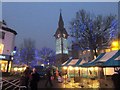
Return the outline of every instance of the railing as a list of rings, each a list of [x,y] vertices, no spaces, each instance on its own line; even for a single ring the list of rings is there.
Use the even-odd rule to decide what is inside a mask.
[[[2,90],[2,88],[3,82],[7,82],[7,84],[11,84],[6,88],[4,89],[7,90],[13,86],[14,86],[14,89],[13,90],[17,89],[15,88],[19,88],[19,90],[20,90],[28,87],[24,86],[21,86],[16,84],[20,82],[18,81],[15,83],[14,84],[15,80],[14,80],[11,82],[7,81],[9,80],[2,79],[2,82],[0,82],[1,84],[1,89],[0,90]]]

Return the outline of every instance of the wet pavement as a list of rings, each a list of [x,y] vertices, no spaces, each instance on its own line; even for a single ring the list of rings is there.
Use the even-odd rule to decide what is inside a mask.
[[[95,88],[95,90],[98,90],[102,88],[109,88],[107,89],[112,88],[114,89],[114,86],[112,80],[110,78],[105,80],[106,79],[93,79],[83,78],[79,78],[81,79],[76,82],[75,83],[74,78],[71,78],[68,82],[67,79],[62,79],[65,80],[61,83],[56,80],[52,80],[53,86],[54,87],[52,87],[49,85],[46,87],[45,84],[46,80],[44,80],[44,79],[39,81],[38,86],[38,88],[69,88],[69,89],[72,88]],[[11,80],[10,76],[9,78],[7,77],[8,80],[10,78]]]
[[[51,87],[49,84],[48,87],[45,87],[45,84],[46,80],[40,80],[38,84],[38,88],[97,88],[95,89],[98,90],[101,88],[114,88],[114,86],[112,80],[108,79],[110,80],[100,79],[96,79],[94,80],[86,78],[81,78],[81,80],[80,81],[75,83],[73,77],[72,79],[71,77],[70,82],[68,82],[65,80],[61,83],[60,83],[56,80],[52,80],[53,84],[53,87]]]

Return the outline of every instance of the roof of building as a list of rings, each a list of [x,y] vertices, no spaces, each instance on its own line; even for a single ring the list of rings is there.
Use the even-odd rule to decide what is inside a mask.
[[[3,19],[3,22],[0,21],[0,23],[1,27],[0,27],[2,30],[10,32],[16,35],[17,35],[17,32],[14,30],[6,26],[8,25],[6,23]]]

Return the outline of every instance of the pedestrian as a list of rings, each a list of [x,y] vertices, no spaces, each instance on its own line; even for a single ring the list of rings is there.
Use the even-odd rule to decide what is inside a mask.
[[[29,67],[26,67],[25,71],[23,72],[21,77],[20,80],[20,86],[26,86],[26,89],[21,89],[24,90],[28,90],[28,86],[30,77],[31,71]]]
[[[47,72],[47,76],[46,80],[47,78],[45,85],[46,88],[48,84],[49,83],[51,87],[53,86],[51,78],[52,76],[50,69],[49,68]]]
[[[53,74],[55,80],[56,78],[56,74],[55,69],[53,69]]]
[[[28,90],[27,86],[26,85],[26,78],[23,72],[20,78],[20,90]],[[24,87],[24,88],[23,89],[23,87]]]
[[[58,78],[59,74],[58,70],[56,68],[56,78]]]
[[[31,73],[30,86],[31,90],[37,90],[38,84],[40,78],[39,74],[35,68],[33,68],[33,72]]]

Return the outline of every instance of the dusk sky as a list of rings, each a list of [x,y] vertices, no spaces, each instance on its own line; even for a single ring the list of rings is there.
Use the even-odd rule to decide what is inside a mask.
[[[36,42],[36,46],[39,50],[40,49],[45,46],[50,48],[55,49],[55,40],[54,36],[53,36],[57,29],[58,25],[59,16],[60,12],[60,9],[62,9],[62,15],[64,22],[65,27],[68,33],[69,33],[69,23],[75,16],[77,11],[82,9],[87,10],[87,11],[96,15],[100,14],[101,15],[118,14],[118,3],[116,2],[102,2],[104,3],[98,2],[74,2],[76,3],[70,2],[48,2],[44,2],[46,3],[40,2],[35,2],[37,3],[29,2],[18,2],[14,3],[10,2],[11,3],[3,2],[2,5],[2,19],[4,19],[7,23],[8,26],[15,30],[18,34],[16,37],[16,41],[15,42],[16,46],[18,46],[22,43],[24,38],[30,38]]]

